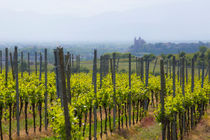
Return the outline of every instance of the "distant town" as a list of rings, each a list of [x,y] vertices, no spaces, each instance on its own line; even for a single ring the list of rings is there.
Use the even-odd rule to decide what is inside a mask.
[[[174,53],[178,53],[182,51],[188,53],[193,53],[197,51],[198,51],[199,47],[202,46],[210,47],[210,42],[202,42],[200,41],[196,43],[174,43],[170,42],[164,43],[148,43],[143,39],[140,37],[136,38],[135,36],[133,45],[130,46],[128,50],[130,52],[134,55],[139,56],[141,56],[146,53],[152,53],[156,55],[164,53],[165,54]]]

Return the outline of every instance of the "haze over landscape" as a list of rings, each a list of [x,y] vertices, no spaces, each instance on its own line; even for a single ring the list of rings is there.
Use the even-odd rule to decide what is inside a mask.
[[[84,0],[44,0],[46,1],[38,0],[34,1],[20,0],[17,1],[13,0],[9,0],[5,1],[1,0],[0,9],[0,17],[1,21],[0,26],[0,41],[11,42],[46,41],[63,42],[74,41],[101,42],[112,41],[116,42],[120,41],[129,42],[133,42],[133,38],[136,36],[140,36],[150,42],[155,42],[178,41],[182,42],[209,41],[210,33],[210,7],[210,0]]]
[[[210,136],[210,34],[210,0],[0,0],[0,139],[19,140],[58,140],[140,140],[209,140]]]

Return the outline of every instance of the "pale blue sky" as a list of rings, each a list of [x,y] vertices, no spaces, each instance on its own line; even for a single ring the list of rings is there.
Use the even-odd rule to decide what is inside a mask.
[[[135,36],[142,36],[145,40],[154,41],[185,41],[210,40],[210,0],[0,0],[0,40],[3,41],[132,41]]]

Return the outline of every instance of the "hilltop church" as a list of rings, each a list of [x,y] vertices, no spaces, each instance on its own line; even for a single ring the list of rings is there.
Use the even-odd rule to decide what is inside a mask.
[[[133,50],[139,49],[143,49],[144,47],[145,42],[146,43],[141,37],[137,38],[135,36],[134,41],[134,45],[131,46],[131,49],[135,49]]]

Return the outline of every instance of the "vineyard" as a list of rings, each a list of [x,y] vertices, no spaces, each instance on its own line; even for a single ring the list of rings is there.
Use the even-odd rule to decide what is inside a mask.
[[[87,73],[80,72],[80,59],[78,55],[74,62],[72,56],[68,51],[65,55],[62,48],[58,48],[54,50],[55,62],[53,71],[48,71],[47,52],[45,48],[44,58],[40,53],[39,64],[37,54],[35,51],[35,60],[34,71],[31,71],[30,56],[28,52],[28,60],[27,71],[23,71],[23,53],[18,54],[18,48],[15,46],[14,53],[10,53],[10,59],[8,59],[8,48],[5,49],[5,64],[3,69],[3,61],[2,51],[0,51],[0,64],[1,68],[0,81],[0,129],[1,139],[13,139],[14,134],[16,139],[21,135],[19,131],[23,131],[27,136],[37,132],[37,127],[40,132],[52,129],[54,138],[71,140],[69,139],[74,139],[78,140],[83,139],[105,139],[107,136],[123,129],[138,125],[143,119],[147,117],[149,108],[154,108],[153,114],[157,122],[161,124],[162,137],[158,139],[167,140],[173,140],[184,139],[184,136],[192,131],[205,115],[210,102],[210,65],[209,60],[203,59],[201,67],[197,67],[196,56],[189,61],[183,56],[176,60],[174,55],[166,61],[161,58],[155,60],[153,67],[150,66],[152,62],[148,59],[138,58],[133,59],[129,53],[128,58],[128,72],[122,73],[118,72],[118,60],[115,53],[111,57],[103,56],[97,57],[97,51],[94,50],[93,68],[91,72]],[[135,62],[135,72],[131,72],[131,62]],[[156,68],[159,68],[160,74],[155,74]],[[10,71],[8,61],[10,60],[11,66]],[[29,133],[29,129],[33,129],[34,132]]]

